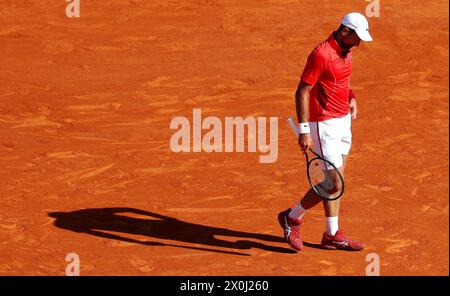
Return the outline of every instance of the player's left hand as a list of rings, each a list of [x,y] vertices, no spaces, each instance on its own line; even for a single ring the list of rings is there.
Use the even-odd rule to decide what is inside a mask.
[[[357,104],[356,99],[352,99],[350,102],[349,106],[350,106],[351,113],[351,117],[353,120],[357,119],[357,112],[358,114],[357,108]]]

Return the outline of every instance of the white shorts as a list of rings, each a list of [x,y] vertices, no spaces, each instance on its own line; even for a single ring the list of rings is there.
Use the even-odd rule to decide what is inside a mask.
[[[338,168],[343,167],[343,155],[348,155],[352,144],[351,121],[351,116],[350,113],[345,116],[340,118],[335,118],[319,122],[310,122],[310,131],[314,146],[317,153],[334,164]]]

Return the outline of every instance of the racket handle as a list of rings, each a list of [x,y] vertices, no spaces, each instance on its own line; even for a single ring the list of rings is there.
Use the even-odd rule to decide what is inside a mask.
[[[297,138],[299,138],[300,133],[299,132],[297,125],[291,115],[287,120],[289,124],[293,130]]]

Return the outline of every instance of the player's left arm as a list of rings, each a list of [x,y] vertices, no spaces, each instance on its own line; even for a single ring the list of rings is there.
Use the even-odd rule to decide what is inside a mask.
[[[358,109],[357,111],[357,102],[356,97],[352,89],[349,89],[349,103],[351,115],[352,120],[357,118]]]

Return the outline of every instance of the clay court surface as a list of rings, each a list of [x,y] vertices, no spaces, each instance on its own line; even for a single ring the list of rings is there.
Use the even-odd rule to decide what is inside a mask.
[[[294,254],[283,240],[277,217],[278,212],[294,205],[308,188],[303,157],[285,120],[295,114],[294,93],[308,53],[337,27],[342,16],[351,11],[365,12],[366,1],[265,1],[225,1],[215,0],[153,1],[135,0],[81,1],[81,19],[66,18],[64,0],[41,1],[3,0],[0,9],[0,57],[0,275],[65,275],[66,255],[73,252],[81,257],[81,275],[365,275],[367,254],[379,254],[382,275],[449,275],[448,82],[448,1],[381,1],[381,17],[369,19],[374,42],[354,49],[352,84],[359,100],[359,118],[353,122],[354,143],[346,173],[347,191],[342,200],[340,224],[346,233],[365,242],[367,247],[363,252],[352,253],[317,249],[325,226],[321,205],[307,213],[303,233],[307,245],[302,252]],[[170,149],[170,122],[176,115],[192,118],[192,108],[201,108],[204,116],[279,117],[279,144],[278,161],[271,164],[259,164],[259,153],[173,153]]]

